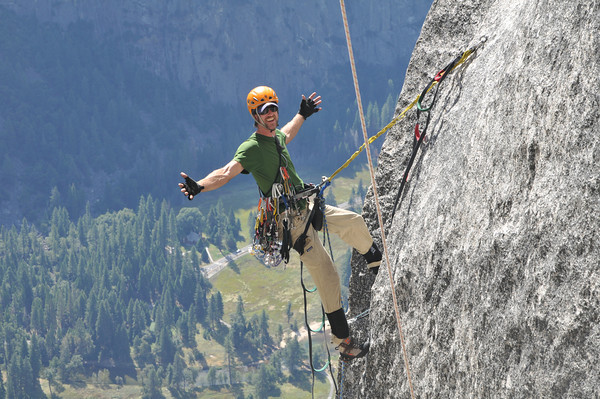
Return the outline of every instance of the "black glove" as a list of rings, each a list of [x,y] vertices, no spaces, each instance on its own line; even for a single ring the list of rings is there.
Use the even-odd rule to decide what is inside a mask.
[[[307,98],[303,98],[301,103],[300,106],[299,112],[298,112],[305,120],[314,113],[318,112],[320,110],[315,103],[315,101],[311,98],[305,99]]]
[[[186,192],[188,192],[188,200],[192,200],[191,196],[192,197],[200,193],[204,187],[205,186],[198,185],[196,181],[187,176],[184,183],[183,184]]]
[[[377,275],[378,274],[379,266],[377,266],[370,268],[370,269],[374,275]]]

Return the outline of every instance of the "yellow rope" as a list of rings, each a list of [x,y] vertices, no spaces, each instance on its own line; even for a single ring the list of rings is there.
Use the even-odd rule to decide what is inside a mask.
[[[330,181],[339,173],[349,165],[368,145],[372,143],[391,128],[402,120],[406,115],[408,111],[416,105],[421,95],[418,95],[413,102],[406,107],[398,116],[393,119],[382,129],[376,134],[368,139],[366,144],[363,143],[351,156],[346,162],[342,165],[330,176],[325,180]],[[460,65],[463,63],[474,53],[478,46],[467,50],[466,50],[460,59],[450,71],[446,71],[445,73],[450,73]],[[427,93],[439,83],[436,81],[431,84],[426,93]],[[362,110],[362,105],[358,107]],[[361,125],[364,121],[361,119]],[[362,113],[360,118],[363,118]],[[343,4],[342,0],[339,1]]]
[[[416,104],[419,97],[416,98],[408,107],[404,109],[400,115],[396,117],[381,130],[375,135],[368,139],[368,144],[370,144],[405,117],[406,113]],[[365,149],[366,145],[363,143],[355,153],[340,167],[326,180],[330,181],[340,172],[344,169]]]
[[[408,380],[411,396],[414,399],[414,394],[409,365],[408,358],[401,326],[399,309],[398,307],[393,279],[386,242],[384,227],[381,209],[378,198],[377,189],[369,145],[369,141],[367,133],[357,77],[348,24],[345,7],[344,0],[340,0],[341,9],[344,25],[347,42],[348,51],[351,65],[359,112],[365,144],[364,145],[367,151],[367,155],[374,199],[375,201],[379,223],[381,230],[381,235],[391,289],[397,324],[401,342]]]

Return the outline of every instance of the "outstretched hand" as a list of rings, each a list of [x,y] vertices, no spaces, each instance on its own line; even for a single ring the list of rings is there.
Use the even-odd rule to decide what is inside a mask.
[[[185,183],[179,183],[180,191],[191,200],[195,197],[194,196],[200,193],[204,187],[200,185],[183,172],[180,173]]]
[[[323,108],[318,107],[321,103],[321,96],[316,96],[316,92],[314,92],[307,98],[302,94],[302,100],[300,105],[299,114],[305,119],[306,119],[313,114],[321,110]]]

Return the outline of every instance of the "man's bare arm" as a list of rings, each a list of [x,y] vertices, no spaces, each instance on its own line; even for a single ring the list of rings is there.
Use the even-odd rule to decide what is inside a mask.
[[[321,110],[322,109],[318,106],[322,103],[321,96],[316,96],[316,92],[313,92],[308,99],[302,94],[302,101],[299,113],[295,115],[293,119],[280,129],[286,136],[286,144],[292,141],[298,132],[300,128],[306,119],[312,114]]]
[[[280,129],[286,136],[286,145],[291,142],[298,132],[305,120],[300,114],[296,114],[292,120],[290,121]]]
[[[223,167],[215,170],[210,173],[204,178],[196,182],[198,185],[203,186],[202,191],[211,191],[220,188],[233,178],[241,173],[243,169],[242,165],[238,161],[232,160]],[[191,200],[194,197],[189,195],[183,183],[179,183],[180,190],[185,196],[189,196]],[[189,176],[185,173],[181,171],[181,176],[185,179]]]

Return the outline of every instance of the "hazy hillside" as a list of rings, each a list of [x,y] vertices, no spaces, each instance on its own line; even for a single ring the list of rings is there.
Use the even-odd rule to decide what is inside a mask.
[[[186,1],[169,2],[109,1],[100,4],[66,1],[45,2],[0,0],[0,88],[4,96],[0,112],[1,185],[0,192],[0,223],[16,223],[24,217],[31,221],[47,220],[53,206],[63,201],[73,216],[79,216],[88,200],[95,215],[109,209],[135,206],[137,196],[148,193],[156,197],[182,201],[173,188],[181,169],[200,175],[228,161],[240,141],[253,130],[243,101],[249,89],[259,84],[272,84],[280,94],[283,120],[289,119],[297,110],[300,94],[316,90],[325,97],[325,110],[307,123],[295,144],[296,161],[303,170],[320,168],[314,175],[330,174],[360,143],[339,5],[315,1],[268,7],[243,1],[190,3]],[[348,7],[370,130],[376,132],[391,115],[409,56],[430,2],[417,1],[362,3]]]
[[[205,252],[234,251],[240,240],[240,225],[231,208],[256,202],[252,178],[243,178],[216,194],[201,195],[190,204],[176,189],[180,169],[199,175],[225,162],[252,128],[243,99],[249,89],[260,83],[272,84],[280,92],[283,120],[295,114],[301,94],[315,89],[325,97],[324,110],[309,120],[292,148],[297,166],[311,179],[332,172],[361,143],[338,4],[317,2],[263,5],[244,2],[133,1],[75,2],[69,0],[48,2],[0,0],[0,182],[0,341],[0,399],[7,397],[203,397],[221,390],[227,395],[305,397],[311,389],[305,347],[289,336],[300,333],[297,321],[302,319],[297,267],[291,265],[285,272],[266,270],[253,257],[240,258],[226,272],[234,275],[214,287],[200,271],[208,258]],[[390,119],[408,59],[430,2],[363,2],[348,7],[369,129],[373,133]],[[340,201],[365,194],[362,182],[341,177]],[[332,240],[344,283],[348,281],[349,250]],[[252,29],[251,20],[278,31],[273,35]],[[259,289],[268,283],[267,292],[288,291],[270,299]],[[326,353],[315,349],[315,362],[323,363]],[[331,387],[322,373],[318,378],[323,389]],[[200,239],[195,243],[188,239],[190,232]]]
[[[191,88],[202,88],[211,94],[210,99],[239,108],[239,97],[260,82],[266,82],[278,87],[284,98],[308,87],[337,90],[351,82],[343,28],[339,3],[314,0],[300,2],[275,2],[268,5],[257,2],[240,0],[191,2],[182,0],[164,2],[110,0],[95,4],[62,0],[45,3],[30,0],[16,1],[1,0],[0,5],[5,5],[23,15],[34,15],[38,21],[56,23],[66,29],[71,23],[84,22],[89,24],[100,42],[107,43],[135,60],[137,64],[157,75]],[[376,72],[363,78],[365,92],[373,94],[384,89],[388,79],[397,76],[401,78],[431,1],[408,0],[375,2],[360,0],[347,5],[347,9],[358,63],[362,73]]]

